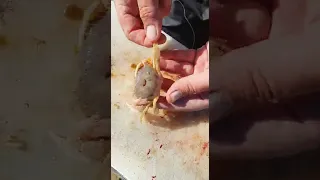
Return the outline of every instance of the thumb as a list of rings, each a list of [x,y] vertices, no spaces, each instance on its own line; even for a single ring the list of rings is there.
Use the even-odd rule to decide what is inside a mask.
[[[184,77],[174,82],[167,92],[166,99],[169,103],[173,103],[179,99],[183,97],[190,96],[195,94],[199,94],[205,92],[209,90],[209,70],[205,70],[204,72],[198,74],[194,74],[189,76]]]
[[[159,14],[159,4],[158,0],[138,0],[139,11],[140,17],[143,23],[144,27],[146,31],[146,37],[151,41],[156,41],[160,38],[161,34],[161,30],[162,22],[160,18],[161,18]]]

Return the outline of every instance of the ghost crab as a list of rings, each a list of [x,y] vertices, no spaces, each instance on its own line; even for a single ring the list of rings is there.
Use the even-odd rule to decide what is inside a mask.
[[[134,104],[137,106],[145,106],[145,107],[142,112],[140,118],[141,122],[143,120],[151,105],[153,109],[153,113],[157,113],[158,110],[156,105],[160,95],[161,85],[163,81],[163,77],[161,72],[159,62],[160,64],[160,50],[157,44],[153,44],[153,53],[152,62],[150,58],[139,63],[136,68],[135,71],[135,80],[134,95],[136,99],[135,98]]]

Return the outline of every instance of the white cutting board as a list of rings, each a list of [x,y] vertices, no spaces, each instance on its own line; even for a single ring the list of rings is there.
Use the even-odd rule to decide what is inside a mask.
[[[112,90],[111,110],[112,116],[112,138],[111,163],[112,167],[129,180],[151,180],[154,175],[156,180],[205,180],[209,179],[209,151],[207,146],[209,139],[209,128],[208,117],[206,112],[187,114],[180,114],[170,122],[162,118],[156,117],[148,118],[152,123],[145,122],[141,123],[139,119],[140,114],[131,110],[126,104],[132,98],[132,94],[134,70],[130,67],[132,63],[136,64],[147,57],[151,56],[151,50],[137,45],[127,40],[122,31],[117,19],[113,2],[112,5],[112,23],[111,27],[112,45],[112,76],[111,80]],[[168,35],[168,41],[163,48],[183,49],[187,49]]]

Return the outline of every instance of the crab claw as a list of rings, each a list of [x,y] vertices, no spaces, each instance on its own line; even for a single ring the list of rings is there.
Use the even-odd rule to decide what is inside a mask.
[[[149,103],[145,108],[141,114],[140,119],[141,123],[143,121],[146,114],[148,110],[152,103]]]

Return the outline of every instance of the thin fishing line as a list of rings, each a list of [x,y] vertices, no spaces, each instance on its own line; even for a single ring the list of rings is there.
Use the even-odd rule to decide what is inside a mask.
[[[193,39],[192,50],[194,47],[196,36],[194,30],[191,24],[187,18],[186,15],[186,9],[182,2],[179,0],[177,0],[181,5],[184,11],[184,17],[185,19],[189,25],[192,31],[193,35]]]

